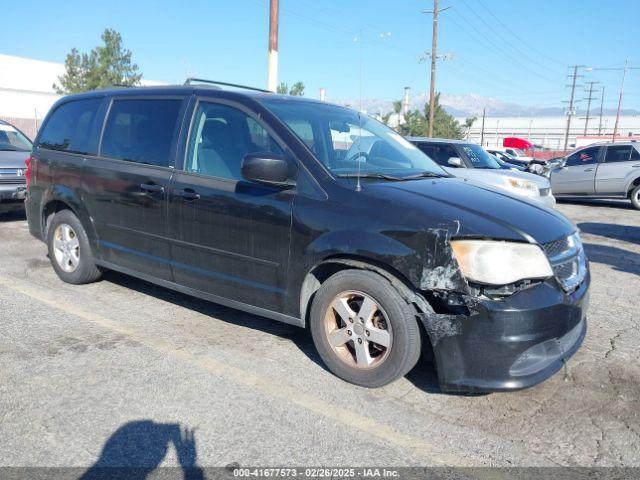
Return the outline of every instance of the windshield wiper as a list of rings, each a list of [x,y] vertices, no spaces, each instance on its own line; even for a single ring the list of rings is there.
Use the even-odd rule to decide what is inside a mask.
[[[409,180],[423,178],[439,178],[450,177],[451,175],[440,174],[435,172],[426,171],[415,174],[402,177],[401,180]]]
[[[397,177],[380,173],[368,172],[370,173],[360,173],[362,174],[355,173],[351,173],[339,174],[335,176],[342,178],[367,178],[380,179],[392,181],[400,181],[405,179],[403,178]]]

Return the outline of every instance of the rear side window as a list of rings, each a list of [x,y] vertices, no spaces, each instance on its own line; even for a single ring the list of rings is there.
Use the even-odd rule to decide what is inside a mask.
[[[102,101],[101,97],[83,100],[76,100],[63,104],[54,111],[44,127],[39,137],[38,146],[42,148],[84,154],[95,154],[97,150],[97,139],[96,116]]]
[[[171,155],[171,147],[175,134],[178,116],[182,100],[169,99],[165,100],[147,99],[138,99],[134,100],[115,100],[110,110],[103,136],[101,150],[101,155],[113,158],[141,163],[166,167],[170,165]]]
[[[618,146],[608,146],[606,151],[605,162],[608,163],[621,162],[625,162],[630,160],[633,148],[631,145],[622,145]]]

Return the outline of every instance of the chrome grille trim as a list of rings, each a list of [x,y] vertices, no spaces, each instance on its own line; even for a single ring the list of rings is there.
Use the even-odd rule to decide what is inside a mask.
[[[0,185],[26,185],[26,181],[24,177],[6,178],[0,177]]]

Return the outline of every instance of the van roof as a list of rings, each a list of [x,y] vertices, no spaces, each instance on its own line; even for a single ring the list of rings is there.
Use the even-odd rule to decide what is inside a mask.
[[[327,104],[319,100],[309,99],[304,97],[275,94],[271,92],[232,87],[221,88],[219,85],[194,83],[187,85],[138,86],[130,87],[115,87],[90,91],[77,94],[73,94],[62,98],[65,100],[75,98],[73,99],[112,96],[144,96],[197,95],[226,98],[245,98],[249,97],[257,100],[278,98],[287,101],[295,101]]]

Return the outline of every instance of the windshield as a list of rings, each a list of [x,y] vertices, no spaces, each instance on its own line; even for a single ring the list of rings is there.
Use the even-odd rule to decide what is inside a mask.
[[[501,167],[496,158],[478,145],[472,144],[464,144],[459,146],[472,164],[473,168],[488,169],[500,169]]]
[[[367,175],[384,175],[390,177],[405,177],[425,172],[445,176],[449,175],[434,162],[413,145],[397,133],[379,122],[364,114],[339,106],[274,97],[262,100],[266,107],[290,127],[293,131],[310,149],[321,163],[336,176]]]
[[[10,125],[0,124],[0,150],[29,151],[32,149],[32,142],[23,134]]]

